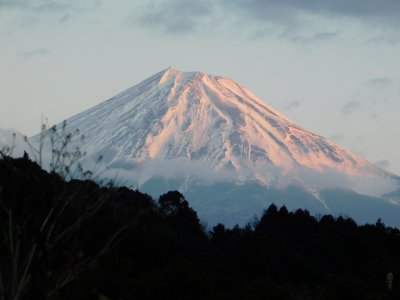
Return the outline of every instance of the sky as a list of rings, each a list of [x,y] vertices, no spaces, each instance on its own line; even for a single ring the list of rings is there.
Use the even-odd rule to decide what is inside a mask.
[[[41,120],[46,119],[51,124],[57,123],[105,100],[171,65],[182,71],[197,71],[229,77],[243,85],[260,98],[311,132],[324,136],[392,172],[400,175],[400,117],[400,0],[145,0],[130,1],[126,0],[109,1],[103,0],[0,0],[0,128],[13,128],[29,136],[39,132]]]

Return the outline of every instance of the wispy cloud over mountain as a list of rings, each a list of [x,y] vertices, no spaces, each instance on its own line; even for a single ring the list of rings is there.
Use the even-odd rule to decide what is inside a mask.
[[[286,110],[290,110],[298,108],[301,104],[299,101],[293,101],[289,103],[288,103],[285,108]]]
[[[356,101],[350,101],[342,107],[342,113],[346,115],[354,112],[359,108],[360,104],[360,102]]]
[[[369,87],[375,88],[378,89],[383,90],[390,86],[393,80],[387,77],[381,77],[379,78],[373,78],[367,81],[366,82],[365,84]]]
[[[161,1],[154,0],[145,5],[133,18],[134,23],[174,34],[194,32],[200,28],[213,30],[228,23],[231,25],[233,31],[249,31],[253,37],[263,37],[271,35],[297,42],[314,42],[334,39],[341,36],[341,32],[349,23],[373,25],[374,31],[380,31],[375,35],[368,40],[384,37],[388,40],[393,39],[392,35],[384,30],[397,31],[400,23],[400,2],[395,0],[376,1],[372,0],[361,1],[327,0],[316,1],[298,0],[249,0],[185,1],[181,0]]]
[[[32,26],[49,19],[56,23],[63,23],[70,19],[72,16],[81,14],[83,12],[94,10],[101,5],[101,0],[89,0],[81,1],[73,0],[69,1],[61,0],[56,1],[52,0],[0,0],[0,22],[1,20],[1,14],[7,17],[7,26],[17,26],[21,24]]]
[[[191,0],[187,1],[183,0],[175,0],[173,1],[152,1],[143,6],[135,16],[130,20],[133,22],[142,26],[159,29],[162,31],[174,34],[186,33],[195,31],[202,27],[210,20],[214,18],[215,8],[212,1],[199,1]]]
[[[302,14],[324,16],[338,18],[346,17],[367,22],[378,20],[391,25],[400,23],[400,2],[396,0],[385,0],[381,1],[369,0],[360,1],[356,0],[322,0],[318,1],[300,0],[223,0],[219,2],[229,7],[237,8],[237,14],[246,14],[263,22],[268,22],[272,20],[279,22],[286,22],[291,19],[303,18]]]
[[[37,49],[36,49],[24,52],[19,53],[20,56],[24,58],[32,58],[40,56],[44,56],[50,53],[51,52],[47,49],[43,48],[39,48]]]
[[[60,1],[48,0],[0,0],[0,8],[16,8],[25,10],[46,11],[50,11],[57,12],[62,11],[75,10],[87,8],[99,5],[100,1],[96,0],[82,1],[75,1],[77,0],[68,1],[58,0]]]

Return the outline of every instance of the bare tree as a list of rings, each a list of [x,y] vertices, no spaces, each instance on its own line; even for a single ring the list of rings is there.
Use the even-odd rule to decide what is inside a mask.
[[[5,145],[1,148],[0,153],[0,158],[2,158],[6,156],[12,156],[13,153],[16,146],[16,133],[14,132],[12,133],[12,137],[11,144],[9,145]],[[1,285],[1,281],[0,283]]]
[[[136,217],[129,223],[122,225],[107,237],[102,246],[92,253],[83,253],[81,241],[74,237],[81,232],[84,224],[96,216],[106,203],[114,197],[113,193],[98,193],[94,195],[86,194],[78,189],[68,194],[64,192],[58,193],[51,199],[40,199],[51,203],[39,215],[29,207],[28,203],[16,203],[25,199],[11,199],[3,193],[3,189],[0,181],[0,300],[16,300],[23,299],[27,292],[34,290],[38,280],[45,289],[41,289],[42,297],[50,298],[57,294],[61,289],[74,280],[89,266],[105,254],[116,243],[122,239],[127,228],[134,225]],[[60,128],[53,126],[49,128],[43,123],[39,139],[39,144],[35,147],[25,136],[25,141],[30,149],[35,161],[42,167],[44,163],[43,154],[46,150],[50,149],[51,156],[49,169],[52,173],[56,173],[63,179],[83,178],[87,179],[92,177],[92,172],[83,170],[79,160],[84,156],[79,147],[71,149],[70,144],[75,138],[85,139],[78,130],[68,133],[65,121]],[[7,159],[15,147],[15,133],[12,145],[0,151],[0,159]],[[61,258],[63,267],[53,269],[47,266],[55,265]],[[84,203],[79,213],[74,212],[76,203]],[[64,245],[69,245],[67,250]]]
[[[68,131],[67,123],[65,120],[59,128],[57,125],[49,126],[44,123],[42,123],[37,145],[33,145],[26,136],[24,139],[34,159],[41,167],[45,168],[44,154],[49,154],[49,170],[58,174],[66,180],[76,178],[89,178],[93,175],[92,171],[84,170],[80,161],[87,153],[81,151],[79,146],[71,147],[72,144],[76,144],[78,138],[82,145],[84,141],[84,135],[80,134],[80,130],[78,129],[72,131]]]
[[[136,226],[142,214],[148,211],[138,211],[136,215],[132,216],[131,221],[116,227],[113,231],[108,233],[96,249],[92,253],[85,252],[84,244],[89,242],[85,237],[78,238],[87,227],[87,223],[96,224],[96,217],[106,204],[111,202],[115,196],[114,192],[100,193],[95,189],[92,195],[85,194],[86,190],[82,191],[78,189],[72,194],[60,194],[51,199],[51,205],[38,217],[33,210],[24,209],[22,213],[16,209],[13,203],[4,197],[0,188],[0,215],[2,219],[0,237],[0,300],[18,300],[38,289],[43,297],[50,299],[56,295],[62,288],[76,279],[84,271],[108,252],[111,248],[125,237],[128,229]],[[40,287],[37,286],[40,280]]]

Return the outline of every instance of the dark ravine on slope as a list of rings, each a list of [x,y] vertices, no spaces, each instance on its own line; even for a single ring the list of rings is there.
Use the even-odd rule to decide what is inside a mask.
[[[245,227],[228,229],[219,224],[208,233],[204,232],[196,213],[179,192],[170,192],[162,196],[157,203],[145,194],[125,188],[101,187],[91,181],[76,181],[66,182],[56,174],[48,174],[27,158],[13,159],[7,157],[0,160],[0,294],[1,299],[213,299],[366,299],[398,299],[400,295],[400,230],[387,227],[381,222],[371,225],[358,226],[350,219],[326,215],[317,220],[306,211],[288,212],[285,207],[270,206],[258,221]],[[389,272],[393,275],[392,290],[387,289],[386,282]]]

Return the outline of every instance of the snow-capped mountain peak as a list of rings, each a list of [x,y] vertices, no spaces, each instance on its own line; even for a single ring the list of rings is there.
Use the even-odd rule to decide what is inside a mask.
[[[229,222],[246,221],[255,213],[267,207],[266,201],[280,201],[293,208],[306,207],[315,212],[359,213],[359,206],[352,206],[354,194],[346,191],[352,190],[374,196],[393,191],[398,184],[392,179],[397,177],[365,160],[360,156],[318,135],[309,132],[280,113],[239,84],[229,78],[197,72],[185,72],[169,67],[110,99],[92,108],[66,120],[67,130],[72,132],[78,129],[85,135],[84,144],[80,140],[71,147],[79,146],[87,155],[82,162],[91,170],[91,162],[98,164],[98,158],[102,157],[100,168],[103,176],[116,178],[131,186],[135,186],[155,196],[172,189],[178,189],[190,197],[192,205],[207,219],[212,223],[223,217]],[[348,202],[332,201],[332,192],[324,190],[342,188],[337,194]],[[39,140],[37,136],[31,139],[33,144]],[[369,197],[372,204],[379,200]],[[371,217],[378,215],[371,211]]]
[[[89,170],[102,156],[101,165],[135,186],[139,186],[155,176],[200,182],[228,181],[238,183],[255,181],[265,186],[284,186],[291,182],[304,181],[313,188],[332,186],[342,186],[349,187],[348,177],[392,178],[396,176],[367,161],[360,156],[320,136],[307,131],[280,113],[233,80],[226,77],[209,75],[201,72],[182,72],[173,67],[169,67],[110,99],[66,120],[67,130],[72,132],[78,129],[85,137],[84,143],[80,140],[71,146],[78,146],[87,154],[83,161],[88,164]],[[365,187],[370,188],[370,184],[362,183],[363,188],[355,190],[365,192]],[[38,142],[37,136],[31,139],[33,143]],[[384,192],[388,192],[392,188],[385,188]],[[353,178],[349,184],[354,185]],[[367,192],[373,194],[378,192]]]
[[[192,161],[207,161],[215,170],[226,169],[262,169],[262,165],[271,165],[284,172],[299,167],[320,171],[329,168],[352,175],[368,175],[385,172],[361,157],[335,144],[320,136],[310,133],[287,118],[258,98],[245,88],[229,78],[209,75],[199,72],[182,72],[170,67],[114,97],[68,120],[67,123],[70,128],[80,128],[86,135],[87,152],[93,156],[103,155],[109,164],[122,159],[134,163],[141,163],[155,159],[159,160],[184,159]]]

